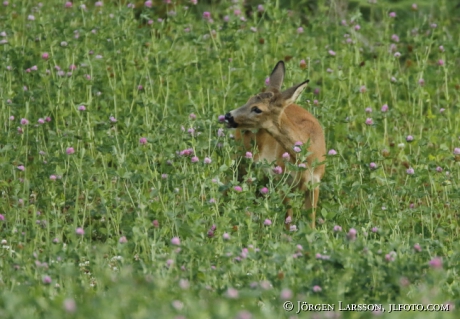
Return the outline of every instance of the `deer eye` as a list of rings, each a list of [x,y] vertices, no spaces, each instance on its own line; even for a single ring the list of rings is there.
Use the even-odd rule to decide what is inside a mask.
[[[259,114],[263,112],[258,108],[256,107],[253,107],[251,111],[256,113]]]

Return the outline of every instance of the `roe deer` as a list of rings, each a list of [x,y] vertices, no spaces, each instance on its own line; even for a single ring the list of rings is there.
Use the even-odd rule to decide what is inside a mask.
[[[251,150],[251,142],[255,142],[258,153],[254,157],[254,161],[261,161],[266,160],[270,163],[274,161],[285,170],[285,164],[282,155],[286,152],[290,155],[290,163],[306,163],[306,169],[302,171],[290,171],[292,186],[296,187],[305,192],[304,209],[311,210],[312,228],[315,228],[316,210],[319,193],[319,183],[325,172],[325,167],[324,163],[326,151],[324,133],[318,120],[309,112],[294,103],[306,86],[309,80],[282,91],[281,86],[284,80],[285,70],[284,61],[279,61],[273,70],[269,78],[269,85],[268,90],[251,97],[246,104],[226,114],[225,120],[229,128],[237,128],[235,138],[241,140],[245,149]],[[302,158],[295,147],[297,141],[308,146],[308,158]],[[286,215],[286,228],[289,229],[289,222],[292,218],[292,208],[288,208]],[[285,196],[284,204],[288,204],[288,200]],[[314,184],[314,189],[310,189],[310,184]],[[254,133],[250,130],[259,130]]]

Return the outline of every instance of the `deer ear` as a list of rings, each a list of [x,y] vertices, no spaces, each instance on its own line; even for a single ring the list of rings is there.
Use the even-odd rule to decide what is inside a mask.
[[[276,65],[271,74],[269,78],[269,86],[278,90],[281,90],[281,86],[283,82],[285,73],[285,66],[283,61],[279,61]]]
[[[306,81],[302,83],[285,90],[281,93],[282,99],[283,100],[285,105],[289,105],[295,103],[295,102],[304,89],[308,84],[309,80],[306,80]]]

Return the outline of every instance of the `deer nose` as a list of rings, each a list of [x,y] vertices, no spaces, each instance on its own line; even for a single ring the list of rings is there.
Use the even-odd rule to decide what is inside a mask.
[[[225,122],[227,123],[227,127],[232,128],[236,128],[238,125],[235,121],[233,116],[232,116],[230,112],[229,111],[226,115],[225,113]]]
[[[230,112],[229,112],[225,114],[225,121],[229,123],[233,123],[234,121],[233,117]]]

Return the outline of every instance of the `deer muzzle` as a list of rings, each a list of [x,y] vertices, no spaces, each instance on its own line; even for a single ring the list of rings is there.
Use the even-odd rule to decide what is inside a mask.
[[[229,111],[226,115],[225,113],[225,122],[226,122],[228,127],[231,128],[235,128],[239,125],[234,121],[234,118]]]

